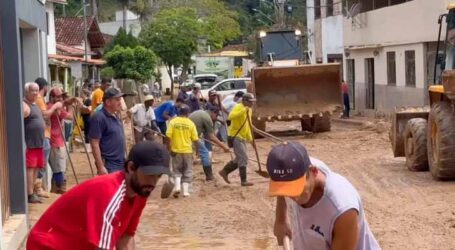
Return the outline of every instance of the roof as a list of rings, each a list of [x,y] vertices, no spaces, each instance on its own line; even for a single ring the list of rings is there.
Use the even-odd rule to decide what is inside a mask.
[[[85,50],[71,46],[69,46],[62,44],[57,43],[56,47],[57,49],[57,53],[63,55],[82,56],[86,55],[85,54]],[[90,55],[95,55],[97,54],[92,51],[87,51],[87,54]]]
[[[63,62],[70,61],[68,62],[74,61],[85,62],[85,59],[81,57],[77,57],[54,54],[49,54],[48,57],[52,59],[55,59],[65,61]],[[96,65],[103,65],[107,62],[106,61],[98,59],[87,59],[87,63],[89,64]]]
[[[46,0],[49,2],[60,4],[65,4],[66,5],[67,4],[67,0]]]
[[[56,42],[61,44],[68,45],[79,45],[83,44],[84,39],[85,35],[84,22],[84,17],[55,17]],[[87,34],[89,43],[91,48],[103,48],[105,45],[104,37],[99,28],[96,18],[92,17],[87,17]]]

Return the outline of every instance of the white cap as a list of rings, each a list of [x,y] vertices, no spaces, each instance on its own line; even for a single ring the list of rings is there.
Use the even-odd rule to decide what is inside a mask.
[[[144,102],[150,101],[155,99],[154,98],[153,95],[146,95],[144,99]]]
[[[194,86],[195,88],[199,88],[200,89],[201,88],[201,84],[199,83],[195,83]]]

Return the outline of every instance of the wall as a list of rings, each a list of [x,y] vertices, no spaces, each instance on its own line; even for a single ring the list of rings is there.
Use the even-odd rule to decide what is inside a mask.
[[[343,45],[343,18],[342,14],[337,16],[333,16],[322,19],[322,44],[323,62],[327,64],[327,54],[342,54],[344,50]]]
[[[51,2],[47,1],[46,4],[46,11],[48,15],[48,29],[47,42],[47,48],[48,54],[57,54],[56,49],[56,44],[55,27],[54,8],[54,4]]]
[[[370,45],[376,44],[389,45],[433,41],[437,39],[438,28],[437,21],[440,14],[447,13],[446,6],[446,0],[415,0],[405,3],[375,10],[360,14],[354,19],[359,21],[354,26],[351,19],[343,18],[344,46],[346,47]]]
[[[22,51],[22,56],[24,69],[23,75],[24,79],[24,83],[27,82],[34,81],[37,77],[41,76],[40,66],[41,62],[40,57],[40,46],[39,48],[40,42],[39,31],[35,29],[24,28],[26,29],[21,29]]]
[[[365,109],[366,88],[365,83],[365,58],[374,58],[375,80],[375,109],[380,111],[389,112],[393,111],[395,107],[406,106],[420,106],[426,104],[426,98],[427,92],[425,87],[427,79],[427,63],[426,59],[427,49],[427,45],[423,43],[411,44],[395,46],[390,46],[374,49],[367,49],[351,50],[348,57],[343,59],[355,59],[355,81],[356,110],[360,111]],[[416,87],[405,87],[405,50],[415,50],[416,78]],[[396,61],[396,86],[387,86],[387,64],[386,53],[389,51],[395,51]],[[347,77],[345,71],[345,79]],[[376,50],[377,55],[374,54]]]

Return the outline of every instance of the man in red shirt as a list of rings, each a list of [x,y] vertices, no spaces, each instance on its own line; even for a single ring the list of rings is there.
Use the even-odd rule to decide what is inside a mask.
[[[349,118],[350,107],[349,92],[348,84],[343,80],[342,81],[342,86],[343,101],[344,107],[343,114],[343,118]]]
[[[27,250],[58,249],[72,250],[87,249],[135,249],[134,237],[142,211],[146,204],[147,198],[154,189],[162,174],[170,175],[169,164],[169,153],[160,143],[145,141],[137,144],[132,148],[125,163],[125,172],[121,171],[106,175],[99,176],[85,182],[71,189],[60,197],[42,216],[30,232],[27,242]]]
[[[52,178],[52,185],[51,192],[61,194],[66,192],[66,182],[64,174],[66,170],[67,154],[65,147],[65,143],[62,131],[63,120],[73,120],[73,110],[72,105],[65,105],[65,107],[61,109],[54,111],[50,118],[51,126],[51,136],[50,140],[51,150],[49,159],[49,163],[53,173]],[[63,103],[63,92],[61,88],[54,88],[49,92],[50,101],[47,105],[47,109],[51,110],[53,106],[59,103]]]

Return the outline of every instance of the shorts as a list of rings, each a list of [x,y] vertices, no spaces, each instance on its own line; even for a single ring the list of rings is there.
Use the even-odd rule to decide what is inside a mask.
[[[26,151],[26,167],[29,168],[43,168],[45,167],[44,150],[43,148],[30,148],[32,149],[27,148]]]
[[[67,160],[66,153],[66,149],[63,147],[52,147],[51,150],[49,159],[49,163],[53,173],[58,173],[63,172],[63,174],[66,170],[66,164]]]

